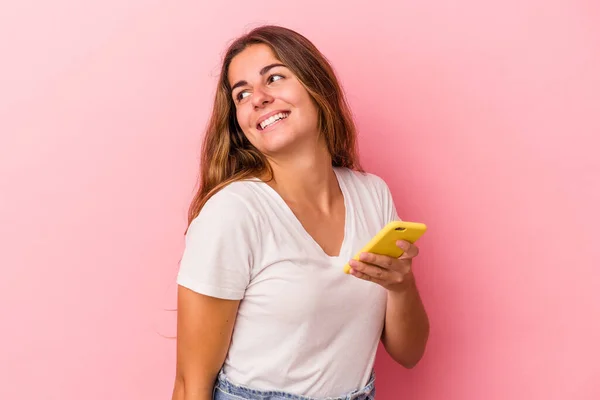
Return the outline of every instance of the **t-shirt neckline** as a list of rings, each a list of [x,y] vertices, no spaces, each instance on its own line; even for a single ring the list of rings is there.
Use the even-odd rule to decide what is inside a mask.
[[[282,208],[296,229],[307,241],[311,242],[312,246],[324,257],[334,262],[338,261],[346,256],[346,250],[349,240],[349,234],[352,222],[352,207],[351,200],[341,168],[337,167],[333,167],[343,198],[345,210],[344,235],[342,243],[340,247],[338,255],[332,256],[327,254],[311,235],[307,231],[288,205],[282,197],[268,184],[257,177],[249,179],[258,183],[262,183],[266,190],[278,203]]]

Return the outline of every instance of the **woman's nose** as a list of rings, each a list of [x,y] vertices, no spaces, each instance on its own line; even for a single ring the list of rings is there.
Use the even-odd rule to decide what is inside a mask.
[[[264,107],[266,105],[272,102],[273,101],[273,97],[262,89],[257,89],[259,90],[255,90],[253,97],[253,103],[256,108]]]

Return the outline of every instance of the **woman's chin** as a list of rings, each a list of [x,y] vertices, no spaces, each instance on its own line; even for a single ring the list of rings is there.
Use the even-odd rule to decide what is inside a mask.
[[[273,131],[260,138],[260,145],[256,147],[263,153],[270,156],[282,153],[287,153],[291,151],[295,145],[295,140],[290,136],[282,132]]]

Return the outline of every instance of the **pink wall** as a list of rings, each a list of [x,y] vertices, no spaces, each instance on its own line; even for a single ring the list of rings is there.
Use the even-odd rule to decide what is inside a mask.
[[[598,239],[600,99],[600,6],[594,1],[385,1],[346,3],[315,1],[291,2],[218,2],[138,0],[86,2],[21,0],[4,4],[0,14],[0,206],[1,267],[0,399],[166,399],[170,393],[174,369],[174,342],[156,334],[174,335],[174,314],[163,310],[174,306],[174,284],[187,206],[193,189],[201,131],[206,122],[221,54],[228,40],[250,27],[264,22],[281,23],[307,34],[332,60],[346,88],[361,130],[361,151],[365,167],[389,180],[402,218],[428,222],[430,229],[415,267],[432,322],[432,336],[426,356],[417,368],[405,372],[382,353],[377,364],[380,400],[600,399],[600,316]]]

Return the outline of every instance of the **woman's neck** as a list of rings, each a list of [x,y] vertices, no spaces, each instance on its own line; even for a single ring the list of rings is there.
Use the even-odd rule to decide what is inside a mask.
[[[310,204],[324,211],[328,211],[336,196],[341,194],[335,173],[332,167],[331,157],[325,145],[314,148],[310,153],[299,154],[284,160],[269,160],[273,173],[273,180],[268,182],[288,204]]]

